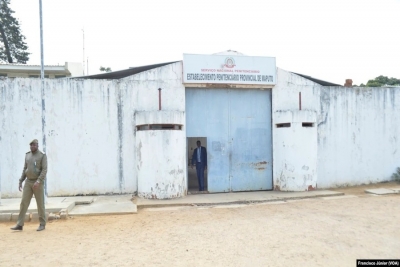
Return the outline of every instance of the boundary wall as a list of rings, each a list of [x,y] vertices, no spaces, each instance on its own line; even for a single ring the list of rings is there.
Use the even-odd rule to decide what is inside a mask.
[[[318,187],[324,188],[346,186],[381,182],[391,180],[391,176],[400,165],[400,87],[392,88],[358,88],[336,87],[322,87],[320,97],[318,131]]]
[[[18,78],[0,78],[0,181],[2,197],[17,197],[21,194],[18,190],[18,180],[22,171],[25,153],[29,150],[29,142],[33,139],[39,139],[39,150],[43,148],[43,135],[49,163],[47,190],[48,196],[63,196],[101,194],[137,194],[146,198],[172,198],[187,195],[187,185],[185,87],[182,83],[182,62],[179,62],[146,71],[118,80],[64,79],[45,79],[45,96],[42,100],[40,79]],[[400,88],[365,88],[325,87],[297,75],[277,68],[278,82],[272,90],[273,182],[275,191],[300,191],[389,181],[391,175],[400,165]],[[136,132],[139,124],[170,124],[182,126],[179,130],[151,130]],[[161,90],[161,110],[159,110],[159,87]],[[289,122],[290,127],[279,127]],[[42,111],[45,115],[42,121]]]
[[[157,112],[159,105],[158,88],[162,88],[163,100],[163,111],[178,112],[184,122],[185,96],[184,87],[181,81],[181,61],[169,65],[143,72],[127,78],[118,80],[62,79],[45,79],[45,96],[42,102],[41,79],[25,78],[0,79],[0,146],[2,150],[0,154],[0,179],[3,198],[20,196],[18,189],[18,182],[23,168],[25,153],[29,151],[29,144],[32,139],[39,139],[39,149],[43,151],[43,134],[45,137],[45,146],[48,157],[47,192],[49,196],[66,196],[77,195],[138,193],[138,171],[136,164],[138,143],[136,139],[136,114],[142,111]],[[182,158],[176,168],[180,181],[184,179],[186,171],[185,160],[185,153],[183,148]],[[155,153],[169,150],[151,146],[147,147]],[[182,195],[186,190],[186,186],[173,194]],[[42,121],[42,111],[46,112]],[[182,143],[187,144],[183,137]],[[155,163],[152,168],[158,168]]]

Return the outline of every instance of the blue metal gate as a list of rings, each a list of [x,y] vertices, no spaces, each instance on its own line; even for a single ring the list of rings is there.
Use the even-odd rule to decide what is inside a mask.
[[[271,108],[271,90],[247,89],[210,89],[186,88],[186,131],[187,137],[207,137],[208,167],[208,191],[215,192],[265,190],[272,189],[272,153]]]

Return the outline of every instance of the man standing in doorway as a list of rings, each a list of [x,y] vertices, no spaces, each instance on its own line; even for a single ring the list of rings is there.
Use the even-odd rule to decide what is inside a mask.
[[[201,146],[201,143],[198,139],[197,143],[197,147],[194,151],[192,157],[192,169],[194,164],[195,166],[196,164],[196,169],[199,187],[199,191],[204,191],[204,172],[207,168],[207,152],[206,148]]]
[[[26,153],[24,166],[22,174],[19,180],[19,191],[23,190],[22,189],[22,183],[25,181],[20,207],[20,211],[18,219],[16,226],[12,227],[11,230],[23,230],[24,222],[26,213],[30,204],[33,194],[36,200],[40,224],[36,231],[41,231],[45,229],[46,221],[44,199],[44,183],[46,178],[47,170],[47,158],[45,154],[38,150],[38,139],[33,139],[30,144],[30,151]]]

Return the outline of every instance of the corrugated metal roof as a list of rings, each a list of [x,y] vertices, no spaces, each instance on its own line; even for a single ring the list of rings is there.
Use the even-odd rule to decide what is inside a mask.
[[[142,72],[152,69],[175,63],[180,61],[174,61],[172,62],[162,63],[144,66],[137,67],[133,67],[131,68],[119,71],[105,73],[94,75],[85,76],[77,77],[72,77],[70,78],[79,79],[119,79],[123,78]]]
[[[332,83],[318,79],[314,78],[313,77],[301,74],[292,72],[292,73],[300,76],[304,78],[312,81],[323,86],[343,86],[341,85]]]

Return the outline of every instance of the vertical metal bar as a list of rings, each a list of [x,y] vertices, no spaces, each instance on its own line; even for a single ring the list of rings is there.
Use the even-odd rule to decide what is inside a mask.
[[[163,89],[159,88],[158,91],[159,89],[159,110],[161,110],[161,90]]]
[[[44,73],[44,69],[43,46],[43,30],[42,13],[42,0],[39,0],[40,18],[40,40],[41,58],[41,75],[42,85],[43,85]],[[43,86],[41,87],[43,88]]]
[[[299,92],[299,110],[303,109],[302,108],[301,97],[301,92]]]
[[[45,93],[44,72],[44,59],[43,38],[43,29],[42,8],[42,0],[39,0],[40,23],[40,38],[41,60],[41,89],[42,111],[42,140],[43,152],[46,153],[46,121],[45,117],[46,113],[45,104]],[[45,203],[47,203],[47,183],[46,180],[44,184],[45,188],[44,193]]]

